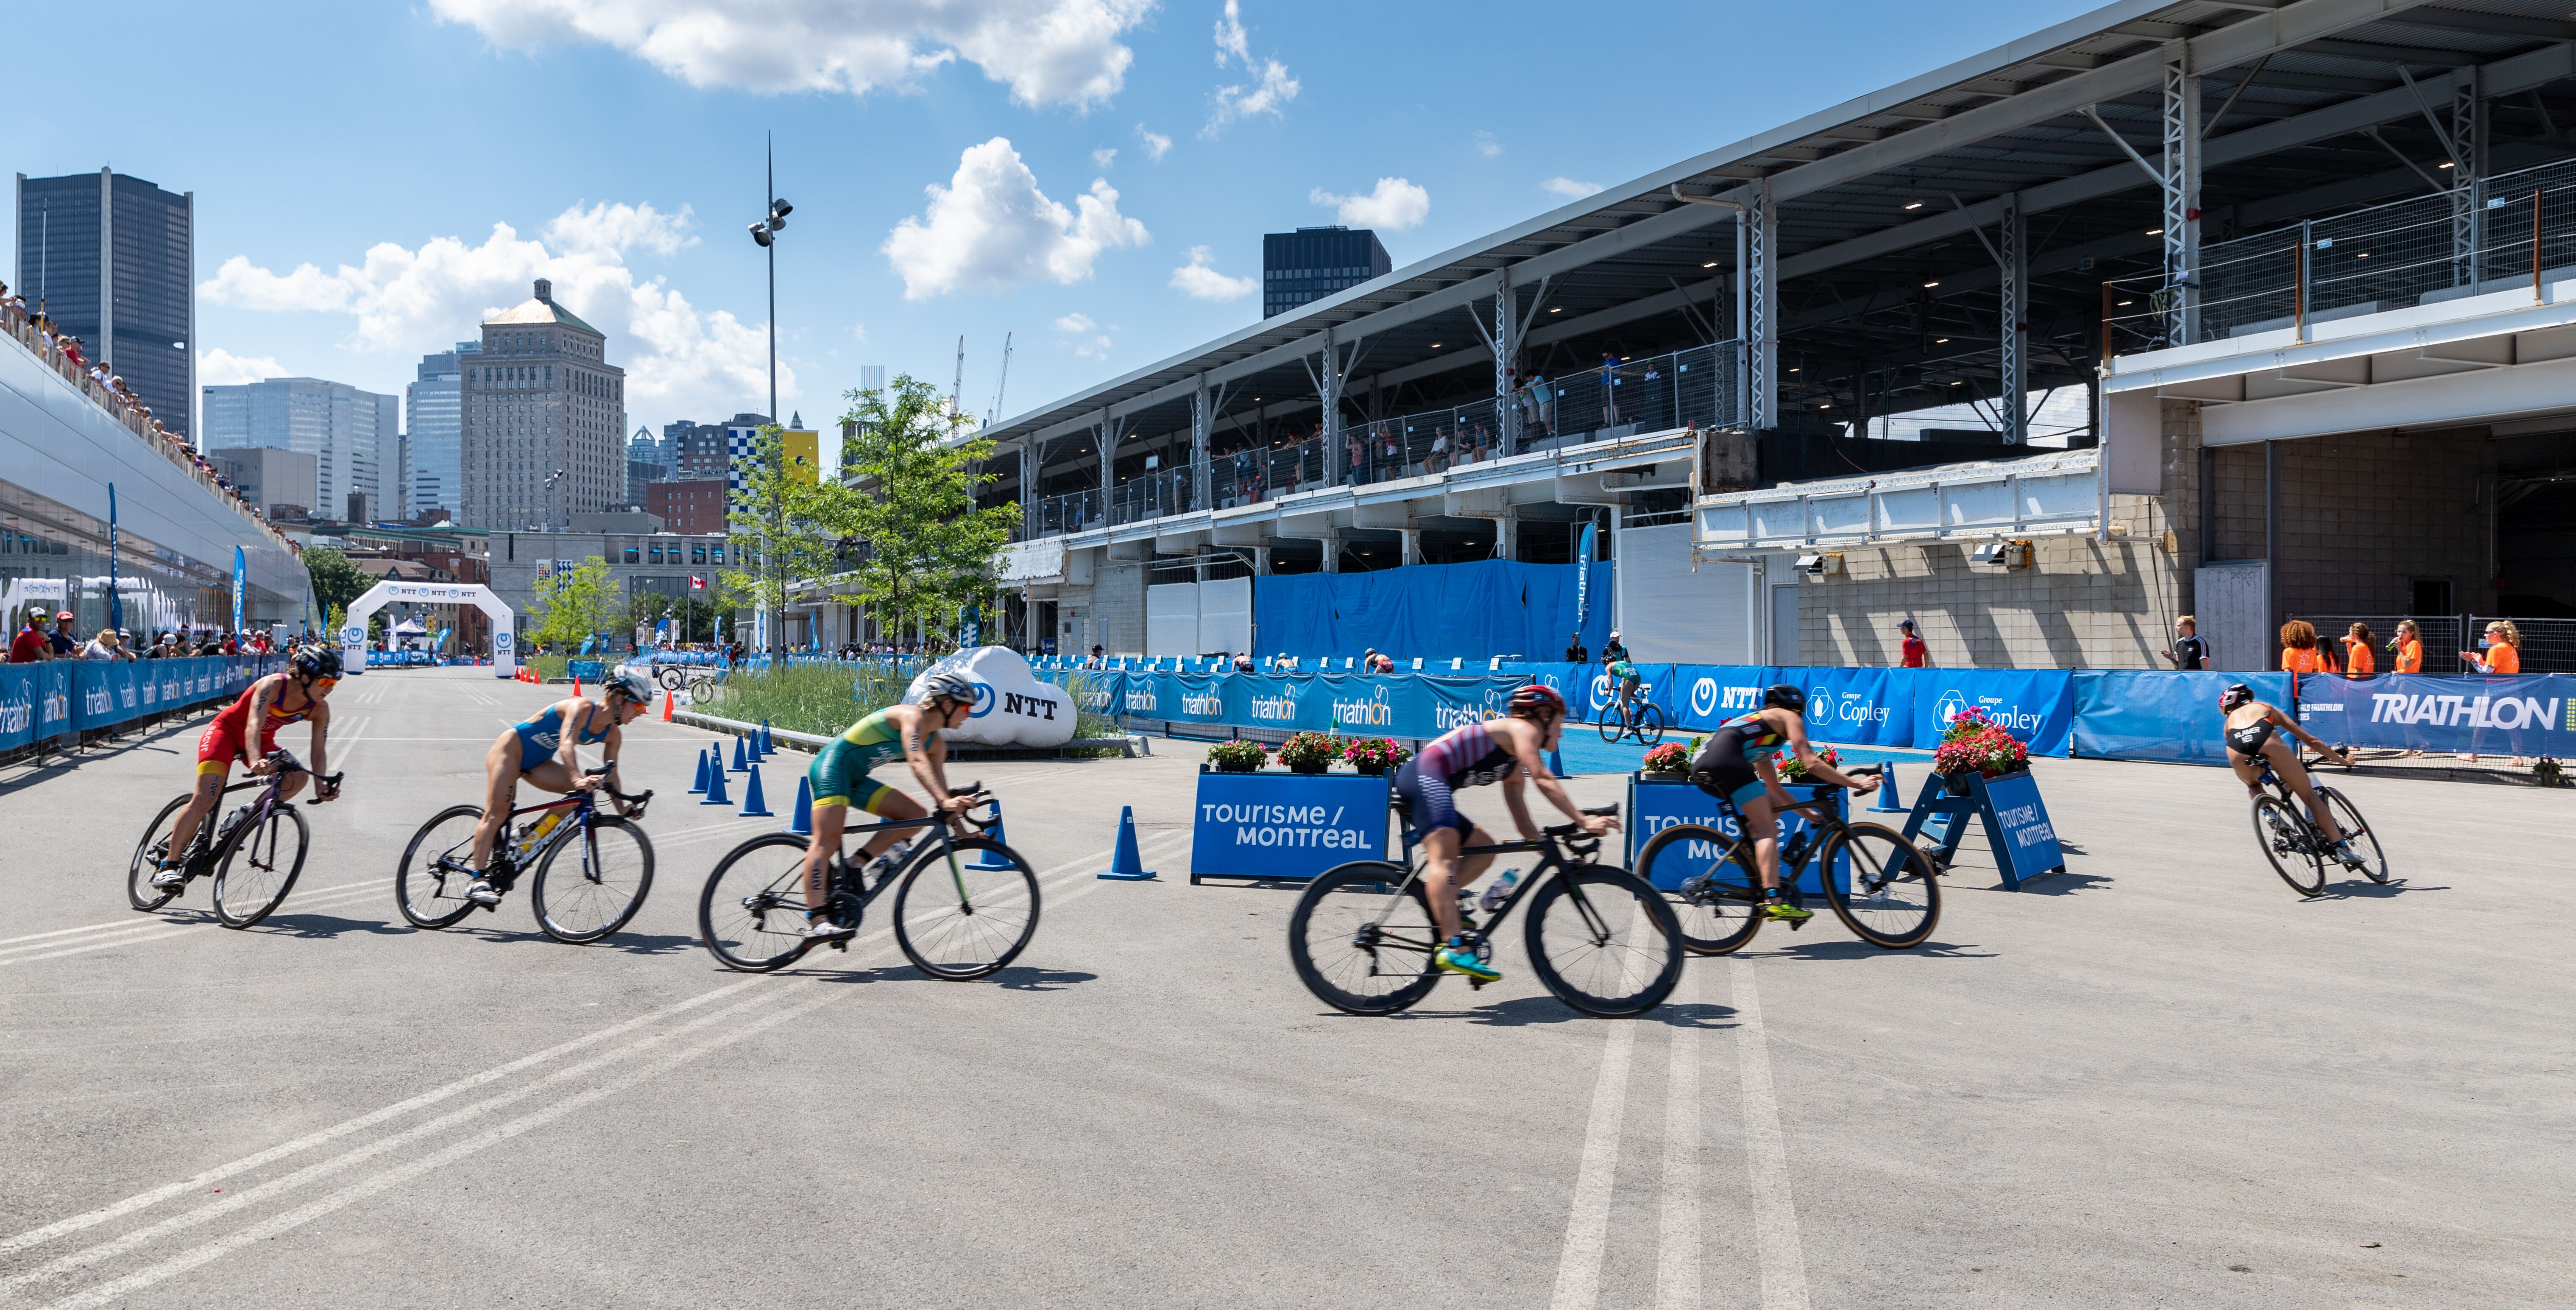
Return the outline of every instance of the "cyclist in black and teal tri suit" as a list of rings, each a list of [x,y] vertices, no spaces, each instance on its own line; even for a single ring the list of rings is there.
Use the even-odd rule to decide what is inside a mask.
[[[1763,708],[1725,720],[1706,741],[1691,766],[1691,780],[1706,792],[1732,801],[1741,816],[1744,835],[1754,842],[1766,918],[1797,923],[1812,917],[1812,912],[1784,901],[1780,883],[1776,812],[1798,802],[1780,786],[1773,759],[1785,749],[1801,762],[1810,777],[1867,795],[1877,789],[1879,778],[1856,781],[1823,763],[1807,739],[1803,715],[1805,694],[1793,685],[1779,684],[1766,689]]]
[[[822,749],[807,773],[812,789],[812,833],[806,856],[807,905],[821,908],[826,894],[827,862],[839,853],[850,806],[886,820],[917,819],[931,813],[908,795],[868,776],[871,770],[898,760],[906,761],[937,809],[948,816],[963,813],[977,802],[949,794],[944,774],[945,747],[941,731],[961,727],[979,702],[977,686],[961,672],[946,669],[928,677],[919,704],[895,704],[864,717]],[[881,877],[903,858],[911,843],[897,841],[907,830],[879,830],[862,849],[862,879]],[[805,937],[823,942],[849,939],[856,928],[834,922],[822,908],[809,909]]]
[[[1614,702],[1620,721],[1624,725],[1629,722],[1633,704],[1639,695],[1641,679],[1637,667],[1623,657],[1607,663],[1605,671],[1615,687]]]

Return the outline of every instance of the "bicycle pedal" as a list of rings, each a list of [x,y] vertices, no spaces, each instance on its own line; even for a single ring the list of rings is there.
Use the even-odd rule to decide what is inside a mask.
[[[1480,990],[1487,984],[1486,980],[1471,977],[1468,979],[1471,990]]]
[[[829,943],[831,949],[837,951],[846,952],[847,948],[847,940],[835,940]]]
[[[1790,929],[1793,933],[1803,928],[1811,919],[1792,919],[1787,921]]]

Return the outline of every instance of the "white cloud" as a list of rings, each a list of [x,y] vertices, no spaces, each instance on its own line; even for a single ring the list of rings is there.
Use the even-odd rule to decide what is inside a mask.
[[[1475,148],[1480,154],[1487,158],[1499,157],[1503,152],[1503,147],[1497,138],[1489,131],[1479,130],[1473,134],[1472,140]]]
[[[1285,105],[1297,96],[1302,86],[1277,59],[1265,60],[1260,82],[1254,87],[1231,85],[1220,87],[1215,94],[1216,106],[1210,122],[1202,131],[1202,136],[1213,137],[1223,126],[1240,119],[1265,114],[1279,118]]]
[[[1402,230],[1419,224],[1426,218],[1430,207],[1430,198],[1426,189],[1402,178],[1384,177],[1379,180],[1371,193],[1338,196],[1319,187],[1311,191],[1310,199],[1315,204],[1335,207],[1340,220],[1349,226],[1388,230]]]
[[[254,357],[236,356],[220,348],[200,350],[198,360],[198,383],[202,386],[236,385],[276,377],[288,376],[289,372],[274,357]]]
[[[1005,137],[966,148],[949,186],[928,185],[926,216],[904,218],[880,248],[905,282],[906,299],[921,299],[959,289],[999,291],[1040,277],[1067,285],[1090,278],[1095,259],[1103,249],[1145,245],[1151,237],[1142,223],[1117,212],[1118,191],[1097,178],[1070,210],[1040,192],[1036,178]]]
[[[1210,247],[1202,245],[1191,248],[1188,263],[1173,270],[1168,285],[1194,298],[1220,302],[1234,300],[1253,293],[1258,287],[1258,281],[1250,276],[1233,277],[1222,274],[1213,267],[1213,254]]]
[[[1093,150],[1091,157],[1096,168],[1105,170],[1111,167],[1118,153],[1118,149],[1105,147]]]
[[[823,91],[859,94],[882,87],[907,88],[920,76],[961,57],[1010,89],[1020,103],[1090,107],[1118,93],[1134,53],[1116,39],[1153,9],[1153,0],[813,0],[430,0],[439,17],[473,27],[499,47],[529,52],[554,43],[594,42],[629,53],[697,87],[721,86],[771,93]]]
[[[1550,193],[1570,200],[1583,198],[1599,192],[1604,189],[1601,184],[1576,180],[1561,176],[1551,178],[1540,184],[1541,188]]]
[[[414,250],[389,241],[370,247],[359,266],[343,265],[328,273],[307,262],[282,275],[234,255],[197,289],[208,301],[256,311],[347,314],[354,320],[348,349],[397,356],[429,352],[470,336],[481,320],[528,299],[534,278],[551,279],[557,301],[608,335],[609,361],[626,369],[629,410],[666,409],[729,412],[766,393],[766,345],[763,330],[725,311],[703,312],[658,276],[642,277],[625,262],[633,251],[669,255],[692,243],[690,213],[664,214],[649,206],[605,203],[568,209],[546,224],[541,239],[524,239],[503,222],[477,247],[455,237],[433,237]],[[795,397],[792,367],[782,359],[779,370],[781,399]],[[222,351],[212,351],[200,369],[211,368]],[[274,361],[233,361],[247,368]]]
[[[1104,330],[1086,314],[1073,312],[1053,320],[1052,326],[1064,336],[1060,343],[1070,348],[1077,357],[1105,359],[1114,342],[1108,333],[1118,330],[1113,326]]]
[[[1171,148],[1172,140],[1169,136],[1151,131],[1140,123],[1136,129],[1138,136],[1144,143],[1149,159],[1159,162]]]
[[[1221,68],[1227,66],[1229,56],[1249,66],[1251,59],[1248,48],[1248,34],[1240,19],[1239,0],[1225,0],[1223,15],[1215,26],[1216,65]]]

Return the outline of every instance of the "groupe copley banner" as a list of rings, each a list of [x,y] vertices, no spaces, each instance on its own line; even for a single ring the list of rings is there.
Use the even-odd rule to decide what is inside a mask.
[[[18,747],[64,734],[90,730],[211,700],[232,698],[256,678],[285,666],[284,655],[124,661],[61,660],[0,666],[0,750]]]

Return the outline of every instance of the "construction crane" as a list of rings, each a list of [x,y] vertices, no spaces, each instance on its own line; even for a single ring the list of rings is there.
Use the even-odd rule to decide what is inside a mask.
[[[1007,374],[1012,351],[1012,333],[1006,332],[1006,344],[997,387],[995,403],[987,422],[988,427],[998,423],[1007,384]]]

